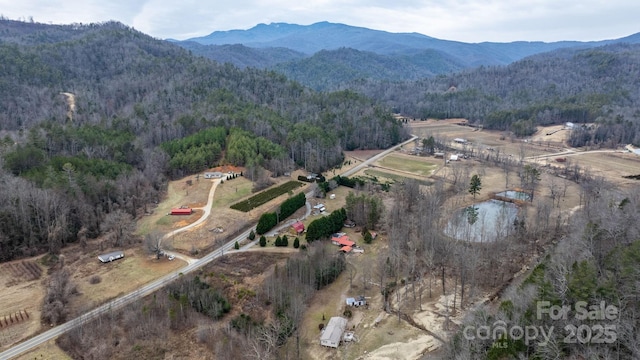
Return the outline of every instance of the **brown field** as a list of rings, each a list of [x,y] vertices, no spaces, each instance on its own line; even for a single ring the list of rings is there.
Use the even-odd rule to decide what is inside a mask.
[[[31,351],[27,352],[20,356],[15,359],[18,360],[32,360],[36,359],[57,360],[71,360],[72,358],[65,353],[55,342],[55,340],[50,340],[39,347]]]
[[[31,268],[37,267],[42,272],[43,268],[38,262],[39,257],[34,259],[20,260],[5,263],[0,266],[0,284],[3,289],[0,293],[0,320],[3,326],[0,327],[0,349],[6,348],[9,345],[17,342],[24,338],[33,334],[40,329],[41,304],[44,297],[44,289],[40,275],[36,277],[36,271],[28,275],[20,272],[25,268],[24,264],[28,263]],[[21,312],[28,314],[28,318],[12,323],[6,324],[5,321]],[[43,276],[41,277],[46,277],[46,272]]]

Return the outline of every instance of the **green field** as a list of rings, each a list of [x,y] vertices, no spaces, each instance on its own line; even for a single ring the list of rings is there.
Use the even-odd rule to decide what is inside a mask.
[[[390,180],[394,182],[402,183],[407,180],[410,179],[415,181],[422,185],[430,186],[434,183],[428,180],[422,180],[391,173],[383,171],[369,169],[365,170],[365,174],[369,176],[374,177],[380,182],[384,182],[380,179],[386,179]]]
[[[281,195],[298,188],[304,185],[303,183],[296,181],[289,181],[277,187],[271,188],[255,195],[246,200],[237,203],[230,206],[233,209],[238,210],[243,212],[247,212],[266,203],[271,200]]]
[[[379,161],[380,166],[425,176],[431,175],[432,171],[436,169],[437,165],[418,158],[414,159],[409,158],[392,154],[385,157]]]

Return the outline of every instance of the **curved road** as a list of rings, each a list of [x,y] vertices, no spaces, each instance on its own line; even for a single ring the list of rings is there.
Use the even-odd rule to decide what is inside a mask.
[[[245,251],[251,247],[253,243],[244,246],[239,250],[233,250],[236,241],[240,242],[248,237],[250,231],[255,228],[252,227],[225,244],[220,248],[199,259],[194,259],[178,271],[166,275],[153,281],[134,291],[106,303],[78,317],[24,341],[0,353],[0,360],[9,359],[20,355],[86,322],[96,318],[102,314],[119,309],[126,305],[138,300],[160,289],[183,274],[188,274],[202,267],[217,258],[223,256],[225,252],[234,251]],[[399,147],[413,141],[417,137],[413,135],[411,139],[390,148],[372,157],[341,174],[343,176],[351,176],[370,164],[385,156]],[[212,197],[217,183],[212,188],[209,195],[209,200],[205,208],[205,216],[189,226],[176,230],[180,231],[203,222],[210,213]],[[307,205],[307,214],[310,213],[310,205]],[[278,229],[288,226],[284,225]]]

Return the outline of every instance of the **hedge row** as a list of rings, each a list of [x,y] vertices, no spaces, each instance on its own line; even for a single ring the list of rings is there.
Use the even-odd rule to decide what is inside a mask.
[[[232,209],[238,210],[243,212],[247,212],[266,203],[271,200],[283,194],[293,190],[304,185],[300,182],[296,181],[290,181],[277,187],[271,188],[255,195],[245,200],[232,205],[231,206]]]
[[[273,212],[267,213],[262,214],[260,218],[256,227],[256,232],[259,234],[263,234],[270,230],[277,225],[279,220],[285,219],[291,215],[300,208],[305,205],[306,201],[306,195],[302,192],[284,201],[279,210],[280,214],[279,215]]]
[[[341,208],[332,212],[330,215],[315,220],[309,224],[307,231],[306,238],[307,242],[311,242],[323,238],[328,238],[332,234],[338,232],[342,228],[347,217],[345,208]]]

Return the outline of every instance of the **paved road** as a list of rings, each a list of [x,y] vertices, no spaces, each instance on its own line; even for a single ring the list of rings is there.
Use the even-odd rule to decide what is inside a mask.
[[[234,249],[235,241],[239,242],[247,238],[250,232],[255,227],[252,227],[225,244],[220,248],[197,260],[192,259],[184,268],[157,279],[130,293],[113,300],[63,324],[57,326],[36,336],[14,346],[0,354],[0,360],[9,359],[16,357],[82,324],[110,311],[119,309],[126,305],[138,300],[160,289],[173,280],[177,278],[182,274],[187,274],[199,269],[213,260],[231,251],[239,251]],[[368,159],[343,173],[342,176],[351,176],[370,164],[376,161],[405,144],[412,142],[416,138],[415,136],[408,140]],[[210,204],[217,182],[210,191],[208,204],[205,208],[206,216],[201,217],[193,226],[203,221],[208,215],[211,208]],[[256,242],[243,246],[240,251],[248,250]],[[310,206],[308,202],[306,216],[310,213]],[[290,226],[289,223],[278,227],[278,229]],[[184,231],[184,227],[178,231]]]

